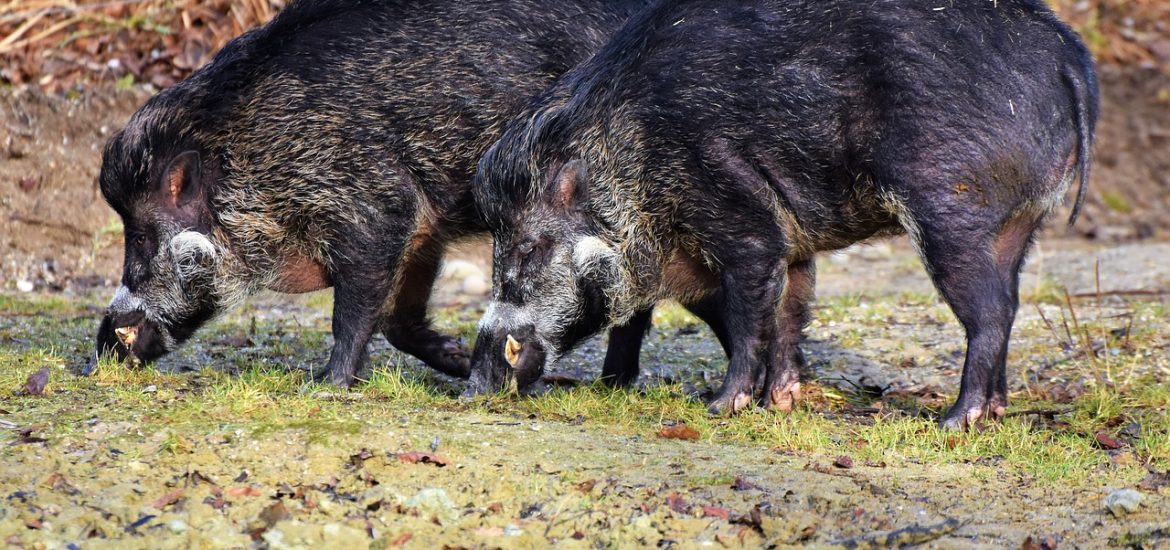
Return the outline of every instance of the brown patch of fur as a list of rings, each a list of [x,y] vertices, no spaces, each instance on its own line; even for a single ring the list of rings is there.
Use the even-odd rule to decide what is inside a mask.
[[[278,270],[275,282],[268,286],[272,290],[285,293],[306,293],[330,287],[332,283],[324,265],[304,255],[292,255],[285,259]]]
[[[693,255],[677,249],[664,267],[661,284],[664,295],[685,301],[694,301],[710,293],[719,284],[715,275],[703,261]]]
[[[1028,243],[1036,228],[1038,222],[1035,214],[1025,209],[1007,220],[1000,229],[992,245],[992,251],[994,259],[1001,273],[1007,273],[1018,268],[1022,255],[1026,251]]]

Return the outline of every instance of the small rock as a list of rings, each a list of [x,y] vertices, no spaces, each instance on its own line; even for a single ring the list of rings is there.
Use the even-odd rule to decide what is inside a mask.
[[[177,519],[166,522],[166,525],[168,529],[177,534],[185,532],[188,528],[188,524],[181,520]]]
[[[437,488],[427,488],[420,491],[414,496],[410,498],[405,502],[405,506],[409,508],[418,508],[421,512],[438,517],[440,520],[451,521],[458,517],[458,511],[456,505],[448,496],[445,490]]]
[[[1136,512],[1141,505],[1144,497],[1140,492],[1132,489],[1122,489],[1113,492],[1106,497],[1103,502],[1104,508],[1116,517],[1120,517],[1126,514]]]
[[[142,389],[143,394],[144,393],[153,393],[157,392],[157,386],[155,385],[149,385]]]
[[[16,282],[16,287],[18,291],[25,292],[31,292],[35,289],[35,285],[30,281],[22,279]]]

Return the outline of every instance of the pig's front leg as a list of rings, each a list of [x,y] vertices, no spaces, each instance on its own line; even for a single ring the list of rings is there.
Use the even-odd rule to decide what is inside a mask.
[[[652,309],[636,313],[625,325],[616,327],[610,330],[609,341],[602,374],[602,380],[612,387],[625,387],[631,385],[636,379],[640,369],[639,365],[640,353],[644,337],[651,327]],[[730,350],[726,324],[723,318],[724,306],[722,292],[716,292],[696,302],[684,304],[685,308],[709,326],[719,341],[726,354]]]
[[[777,349],[777,311],[788,268],[777,253],[760,246],[757,251],[744,253],[735,263],[725,262],[722,277],[722,287],[725,314],[721,317],[726,323],[729,348],[729,366],[722,386],[708,404],[709,412],[717,415],[734,413],[748,406],[753,401],[753,389],[757,374],[772,367]]]
[[[470,352],[457,338],[441,334],[434,330],[427,315],[427,305],[441,261],[443,246],[441,242],[431,239],[415,247],[403,261],[399,271],[398,284],[388,308],[389,313],[382,322],[381,328],[388,341],[399,350],[419,358],[432,368],[453,377],[468,378],[470,371]]]
[[[401,237],[388,242],[366,237],[355,231],[352,238],[343,246],[337,246],[330,279],[334,282],[334,300],[332,326],[334,345],[325,371],[317,374],[318,379],[327,376],[330,382],[341,387],[350,387],[366,358],[368,341],[379,325],[385,303],[390,294],[395,278],[392,266],[398,266],[404,247]],[[387,251],[381,255],[375,251]]]
[[[815,264],[812,259],[791,262],[789,266],[780,309],[780,316],[774,353],[765,377],[763,391],[763,407],[784,412],[791,411],[799,397],[801,372],[805,369],[805,361],[800,346],[804,329],[810,320],[810,304],[813,298],[815,283]]]
[[[604,361],[602,379],[606,384],[612,387],[623,387],[631,385],[636,379],[639,373],[640,352],[644,337],[651,327],[652,309],[648,309],[637,313],[624,325],[615,327],[610,330],[607,351]]]

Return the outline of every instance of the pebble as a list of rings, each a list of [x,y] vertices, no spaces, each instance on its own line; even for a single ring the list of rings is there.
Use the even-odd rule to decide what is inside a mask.
[[[1140,492],[1132,489],[1122,489],[1113,492],[1106,496],[1103,502],[1104,508],[1116,517],[1120,517],[1130,513],[1136,512],[1141,505],[1144,497]]]
[[[182,533],[188,529],[188,524],[181,520],[176,519],[167,522],[166,525],[173,533]]]
[[[36,286],[30,281],[26,280],[20,280],[16,282],[16,287],[19,291],[24,292],[32,292]]]
[[[436,516],[441,520],[452,521],[459,516],[456,505],[449,497],[444,489],[438,488],[427,488],[421,490],[405,502],[405,506],[409,508],[417,508],[422,512]]]

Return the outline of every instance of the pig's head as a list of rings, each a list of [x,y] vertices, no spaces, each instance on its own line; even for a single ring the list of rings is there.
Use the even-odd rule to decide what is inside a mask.
[[[113,352],[121,359],[131,356],[140,361],[151,361],[175,349],[221,309],[223,300],[217,291],[217,275],[225,250],[212,234],[213,218],[208,198],[219,169],[208,154],[193,141],[167,129],[171,126],[149,112],[149,104],[106,144],[100,175],[102,196],[122,218],[125,235],[124,269],[121,283],[101,322],[97,336],[97,357]]]
[[[588,208],[588,177],[585,161],[575,160],[565,164],[521,212],[484,209],[494,236],[492,299],[480,323],[473,359],[469,392],[473,394],[500,390],[514,382],[519,389],[537,380],[548,365],[608,324],[616,288],[620,288],[620,263],[615,248],[603,239],[603,232]],[[477,202],[490,201],[491,190],[477,183]]]

